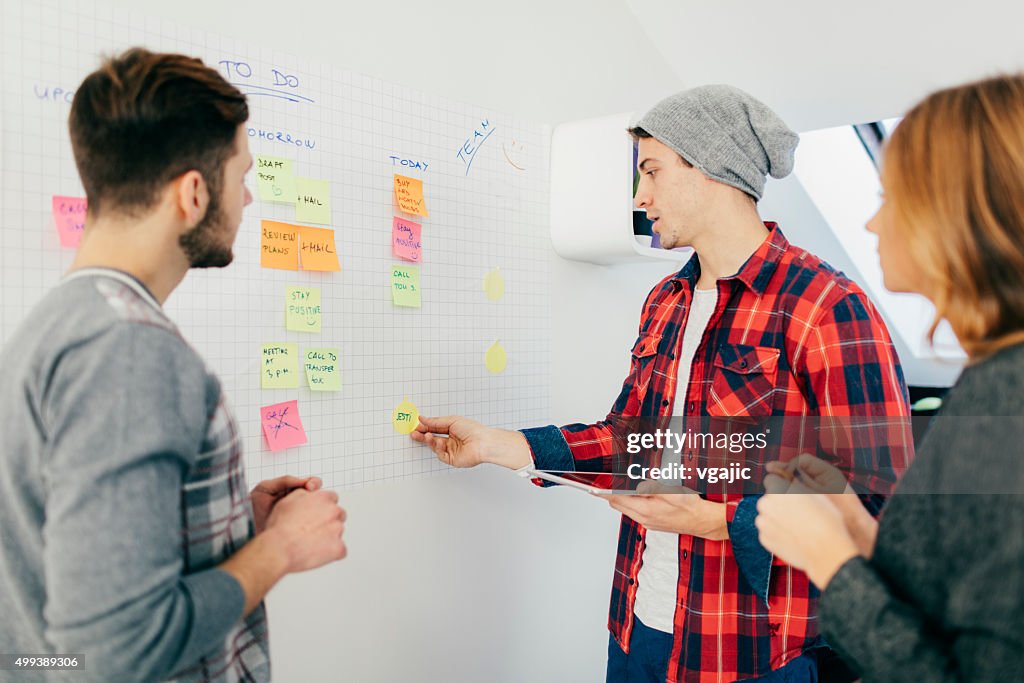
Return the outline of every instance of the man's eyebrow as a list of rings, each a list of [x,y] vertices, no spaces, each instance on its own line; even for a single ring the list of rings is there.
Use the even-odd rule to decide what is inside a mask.
[[[645,158],[644,160],[640,162],[639,167],[638,165],[639,170],[643,171],[645,170],[645,166],[650,162],[656,161],[653,159],[649,158]]]

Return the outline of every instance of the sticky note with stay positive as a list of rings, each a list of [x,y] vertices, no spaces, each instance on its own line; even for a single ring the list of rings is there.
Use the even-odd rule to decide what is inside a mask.
[[[296,343],[272,343],[263,345],[261,357],[261,387],[265,389],[284,388],[298,388],[299,384],[298,363],[298,349]]]
[[[87,200],[83,198],[53,195],[52,200],[52,213],[54,221],[62,247],[78,248],[84,230],[87,208]]]
[[[286,289],[286,329],[292,331],[317,333],[321,331],[322,322],[321,307],[321,293],[319,288],[299,287],[293,286]]]
[[[329,181],[324,180],[301,178],[295,178],[296,194],[295,204],[296,208],[296,220],[309,223],[326,224],[331,224],[330,193]]]
[[[334,230],[327,228],[315,228],[307,226],[300,226],[299,231],[301,268],[308,271],[340,271],[340,266],[337,255]]]
[[[314,391],[341,391],[341,382],[339,364],[339,351],[335,348],[308,348],[305,353],[304,360],[306,376],[310,389]]]
[[[275,452],[307,443],[308,439],[303,427],[298,411],[297,400],[284,402],[260,408],[262,429],[271,451]]]
[[[394,174],[394,192],[399,207],[403,212],[424,217],[429,217],[424,198],[422,180],[411,178],[397,174]]]
[[[392,269],[392,285],[393,303],[397,306],[421,308],[420,278],[420,270],[418,266],[394,265]]]
[[[392,244],[394,256],[416,262],[421,262],[421,225],[417,223],[395,216],[393,220]]]
[[[293,203],[297,192],[292,160],[258,154],[256,158],[255,169],[258,193],[260,200],[284,203]]]
[[[261,223],[261,267],[266,268],[290,270],[298,270],[298,236],[299,226],[264,219]]]

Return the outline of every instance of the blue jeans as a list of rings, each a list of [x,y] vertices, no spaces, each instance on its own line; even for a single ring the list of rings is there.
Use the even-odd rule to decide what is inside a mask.
[[[665,683],[668,663],[673,643],[673,635],[647,627],[635,616],[630,641],[630,651],[627,655],[610,634],[609,638],[606,683]],[[782,667],[756,679],[743,679],[760,683],[818,683],[817,659],[814,652],[807,652]]]

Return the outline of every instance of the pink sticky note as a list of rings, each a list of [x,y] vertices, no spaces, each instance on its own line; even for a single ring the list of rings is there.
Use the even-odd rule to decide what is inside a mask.
[[[84,198],[53,195],[52,200],[52,212],[56,228],[58,232],[62,247],[78,248],[84,229],[88,201]]]
[[[394,255],[403,259],[416,262],[421,262],[421,225],[417,223],[398,217],[393,217],[393,226],[392,242]]]
[[[275,452],[307,443],[307,437],[299,416],[297,406],[297,400],[290,401],[268,406],[261,408],[261,422],[264,435],[271,451]]]

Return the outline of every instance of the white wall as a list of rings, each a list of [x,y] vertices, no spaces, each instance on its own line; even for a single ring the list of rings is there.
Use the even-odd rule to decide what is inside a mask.
[[[894,115],[926,89],[1003,66],[1020,56],[1020,3],[991,1],[959,4],[951,14],[938,3],[859,2],[846,7],[806,0],[757,6],[735,0],[710,3],[644,0],[527,0],[499,5],[465,0],[330,4],[296,0],[284,6],[264,0],[235,4],[197,1],[114,0],[118,5],[325,61],[532,120],[551,123],[643,108],[685,85],[725,81],[746,88],[780,110],[793,126],[803,130]],[[343,494],[349,513],[350,558],[336,566],[285,580],[268,601],[277,681],[594,681],[603,678],[606,615],[618,519],[599,501],[571,491],[541,491],[491,469]],[[643,296],[668,266],[663,264],[599,267],[555,260],[552,422],[599,419],[611,404],[623,378]],[[852,266],[818,230],[812,206],[768,202],[800,194],[779,182],[770,187],[765,211],[788,227],[788,235],[845,269]],[[866,37],[856,11],[876,4],[875,21],[893,20]],[[790,8],[807,10],[803,19]]]

